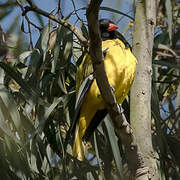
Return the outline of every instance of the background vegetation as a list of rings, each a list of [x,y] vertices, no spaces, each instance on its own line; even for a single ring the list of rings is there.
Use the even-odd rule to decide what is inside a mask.
[[[68,130],[72,123],[73,119],[75,99],[75,73],[86,51],[72,31],[58,24],[49,18],[45,18],[39,13],[23,13],[23,7],[28,6],[26,1],[5,0],[0,2],[0,26],[0,128],[0,165],[1,169],[0,174],[2,179],[90,179],[113,179],[127,179],[128,171],[123,146],[114,133],[111,121],[108,116],[100,125],[91,139],[89,159],[81,163],[72,157],[72,144],[71,140],[66,144],[64,139],[70,139]],[[180,179],[179,171],[180,163],[180,123],[179,119],[180,113],[180,87],[179,83],[180,75],[180,66],[179,62],[180,58],[180,13],[178,0],[161,0],[157,9],[157,20],[155,32],[153,54],[152,111],[152,123],[151,128],[153,145],[157,160],[158,172],[160,179]],[[101,7],[102,16],[108,16],[122,26],[121,30],[126,36],[130,43],[132,42],[132,34],[136,2],[129,0],[127,6],[123,6],[127,1],[117,1],[116,7]],[[47,13],[53,15],[78,26],[84,35],[88,40],[87,22],[84,15],[85,11],[83,7],[87,7],[87,1],[69,1],[71,4],[72,12],[68,12],[69,5],[63,1],[55,1],[56,7]],[[127,100],[124,109],[128,120],[129,118],[129,101]],[[17,9],[22,15],[13,16],[12,24],[8,18]],[[130,18],[128,12],[130,8]]]

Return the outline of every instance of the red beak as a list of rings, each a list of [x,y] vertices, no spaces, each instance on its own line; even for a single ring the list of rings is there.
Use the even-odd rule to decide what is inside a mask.
[[[118,29],[118,26],[114,25],[116,24],[109,23],[108,31],[114,31]]]

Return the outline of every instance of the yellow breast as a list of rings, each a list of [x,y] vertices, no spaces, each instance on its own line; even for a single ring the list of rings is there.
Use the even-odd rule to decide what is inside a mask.
[[[121,104],[125,98],[132,84],[136,67],[136,63],[137,63],[136,59],[131,52],[130,49],[125,47],[123,43],[123,42],[118,39],[114,39],[116,40],[107,40],[102,42],[102,48],[103,50],[107,49],[104,61],[106,73],[110,84],[113,88],[115,91],[115,95],[118,103]],[[99,109],[100,109],[104,108],[104,104],[95,80],[92,85],[89,91],[87,99],[91,100],[91,102],[94,101],[94,103],[98,104]]]

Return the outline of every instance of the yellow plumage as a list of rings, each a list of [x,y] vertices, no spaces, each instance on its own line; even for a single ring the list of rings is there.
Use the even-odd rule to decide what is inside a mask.
[[[110,84],[114,89],[114,93],[116,97],[118,103],[121,104],[124,100],[129,91],[133,81],[137,62],[130,49],[125,47],[124,43],[119,39],[117,39],[102,41],[102,51],[107,50],[104,59],[105,68],[108,79]],[[75,135],[75,139],[73,149],[73,155],[80,160],[84,159],[85,150],[85,146],[82,141],[82,138],[85,132],[93,117],[97,111],[105,108],[105,105],[95,80],[94,80],[83,101],[80,112],[80,116],[78,124],[76,126]],[[76,79],[76,89],[78,94],[79,88],[85,78],[93,72],[92,64],[91,63],[90,56],[86,55],[82,63],[78,69]]]

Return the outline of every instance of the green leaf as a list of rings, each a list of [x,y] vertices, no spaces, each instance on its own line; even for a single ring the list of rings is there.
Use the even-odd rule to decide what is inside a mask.
[[[21,122],[19,114],[17,108],[16,104],[15,104],[13,99],[11,95],[9,93],[7,89],[6,90],[4,86],[0,84],[0,97],[1,97],[3,102],[5,106],[2,106],[5,108],[3,112],[5,113],[5,110],[8,109],[8,112],[6,112],[7,118],[10,122],[13,122],[17,130],[20,131],[22,130],[21,126]]]
[[[120,179],[123,179],[123,169],[122,160],[119,149],[118,143],[118,139],[115,134],[113,124],[112,126],[112,121],[109,116],[109,115],[105,117],[104,121],[107,129],[110,142],[112,150],[114,157],[117,167],[118,171],[119,171]]]
[[[51,113],[55,108],[63,99],[63,97],[61,97],[55,100],[54,101],[51,105],[51,106],[46,109],[45,113],[44,118],[47,119]]]
[[[61,37],[62,39],[61,34],[62,27],[60,24],[59,26],[56,30],[56,35],[57,33],[56,39],[54,51],[54,59],[53,59],[51,72],[54,73],[55,73],[57,66],[56,68],[58,60],[60,52]]]
[[[180,84],[179,84],[177,89],[176,102],[176,109],[179,108],[180,108]]]
[[[45,27],[42,32],[38,40],[37,41],[37,42],[34,49],[33,49],[29,64],[29,67],[26,74],[25,79],[29,79],[29,78],[32,74],[34,77],[32,78],[37,78],[36,72],[40,67],[44,59],[45,59],[46,51],[48,47],[49,35],[52,30],[52,25],[51,20]]]
[[[28,162],[24,153],[22,152],[18,152],[18,148],[19,148],[18,144],[16,144],[13,140],[13,139],[8,136],[5,136],[6,151],[7,157],[8,160],[11,168],[16,174],[20,179],[24,179],[25,175],[26,176],[30,177],[31,171],[29,167]]]
[[[28,84],[27,85],[25,81],[24,83],[24,81],[19,73],[14,71],[14,69],[12,69],[9,65],[2,62],[0,62],[0,67],[11,77],[26,91],[29,92],[31,88],[30,88]]]
[[[87,39],[89,38],[89,34],[87,29],[82,20],[80,23],[80,26],[84,37]]]
[[[0,67],[3,68],[4,71],[18,83],[24,91],[26,96],[27,95],[29,96],[26,98],[31,98],[32,100],[41,104],[45,106],[47,106],[47,104],[40,96],[39,92],[37,91],[35,90],[37,89],[32,89],[32,87],[28,86],[30,85],[23,80],[25,79],[22,79],[21,74],[19,72],[15,72],[14,69],[13,69],[8,65],[2,62],[0,62]]]
[[[53,59],[51,72],[54,73],[55,73],[57,66],[58,59],[59,57],[60,49],[60,45],[58,44],[55,45],[54,54],[54,59]]]
[[[63,93],[64,92],[66,95],[67,93],[67,91],[65,81],[65,76],[64,78],[65,75],[63,71],[63,70],[59,72],[58,84],[60,87]]]
[[[81,63],[83,59],[84,55],[85,54],[81,54],[83,53],[82,48],[78,40],[76,38],[73,42],[73,56],[74,64],[75,62],[78,67]]]
[[[43,91],[44,96],[47,97],[49,93],[49,84],[52,80],[53,79],[53,75],[50,73],[46,73],[48,74],[45,74],[40,82],[40,88],[42,93]]]
[[[173,136],[170,135],[166,137],[167,141],[167,142],[172,153],[174,157],[174,159],[177,163],[179,167],[180,165],[180,153],[179,155],[180,149],[180,139],[174,136]]]
[[[172,16],[173,18],[172,13],[173,12],[172,7],[171,0],[166,0],[165,3],[166,10],[167,14],[168,22],[168,30],[169,34],[170,44],[172,44],[172,32],[173,26],[172,28],[173,24],[173,21]]]
[[[36,71],[40,66],[42,62],[42,55],[40,49],[36,48],[34,49],[33,49],[29,63],[28,69],[26,74],[25,79],[30,79],[28,78],[32,75],[35,75]]]
[[[5,98],[5,95],[7,92],[4,86],[1,85],[0,98],[0,126],[1,131],[5,133],[4,134],[8,136],[13,139],[14,142],[20,145],[21,143],[15,135],[14,137],[14,135],[11,131],[9,127],[6,123],[8,122],[12,122],[12,118],[9,110],[5,103],[7,103],[8,99]],[[17,120],[16,118],[19,118],[15,112],[14,114],[15,116],[15,120]],[[13,121],[17,124],[16,125],[18,128],[19,129],[18,121]]]
[[[159,103],[159,99],[155,85],[154,83],[152,86],[152,97],[151,102],[152,100],[151,106],[152,110],[151,108],[152,114],[154,116],[155,120],[159,121],[160,123],[161,119],[160,114]]]
[[[72,52],[72,48],[73,36],[72,32],[68,30],[68,29],[63,26],[59,25],[59,26],[56,31],[57,33],[55,46],[54,51],[54,59],[53,59],[51,72],[54,73],[55,73],[56,70],[59,69],[59,65],[57,68],[57,64],[60,58],[61,65],[63,66],[64,62],[62,61],[67,61]],[[63,44],[63,45],[62,49],[60,49],[61,44]]]
[[[41,47],[43,51],[44,55],[45,54],[48,47],[48,43],[50,34],[52,31],[53,30],[52,23],[50,20],[49,22],[43,29],[41,39]]]
[[[104,179],[104,175],[102,167],[101,160],[99,154],[97,142],[96,133],[94,133],[94,143],[97,160],[100,168],[100,175],[102,175],[98,177],[100,177],[100,180],[102,179],[103,180]]]
[[[32,51],[26,51],[22,53],[19,55],[19,61],[23,63],[27,63],[25,61],[26,58],[32,54]]]
[[[115,13],[120,14],[127,17],[132,20],[134,21],[134,18],[122,12],[112,8],[106,7],[100,7],[100,10],[103,10]]]
[[[88,172],[87,175],[87,179],[90,180],[95,180],[95,179],[92,174],[92,172]]]
[[[72,52],[73,42],[73,33],[70,31],[66,29],[65,35],[63,39],[63,53],[64,51],[63,55],[64,61],[66,61],[70,60]]]
[[[69,67],[69,72],[68,72],[70,77],[73,79],[71,79],[71,83],[72,85],[72,80],[73,80],[75,84],[76,77],[76,74],[77,68],[74,64],[70,63],[68,67]],[[70,83],[70,80],[66,79],[66,82]]]
[[[180,69],[180,66],[179,65],[170,63],[162,60],[153,60],[153,65],[155,65],[166,66],[170,68]]]
[[[169,39],[168,32],[166,31],[162,31],[162,33],[158,34],[154,39],[154,48],[158,48],[159,44],[163,44],[167,45],[169,43]]]

